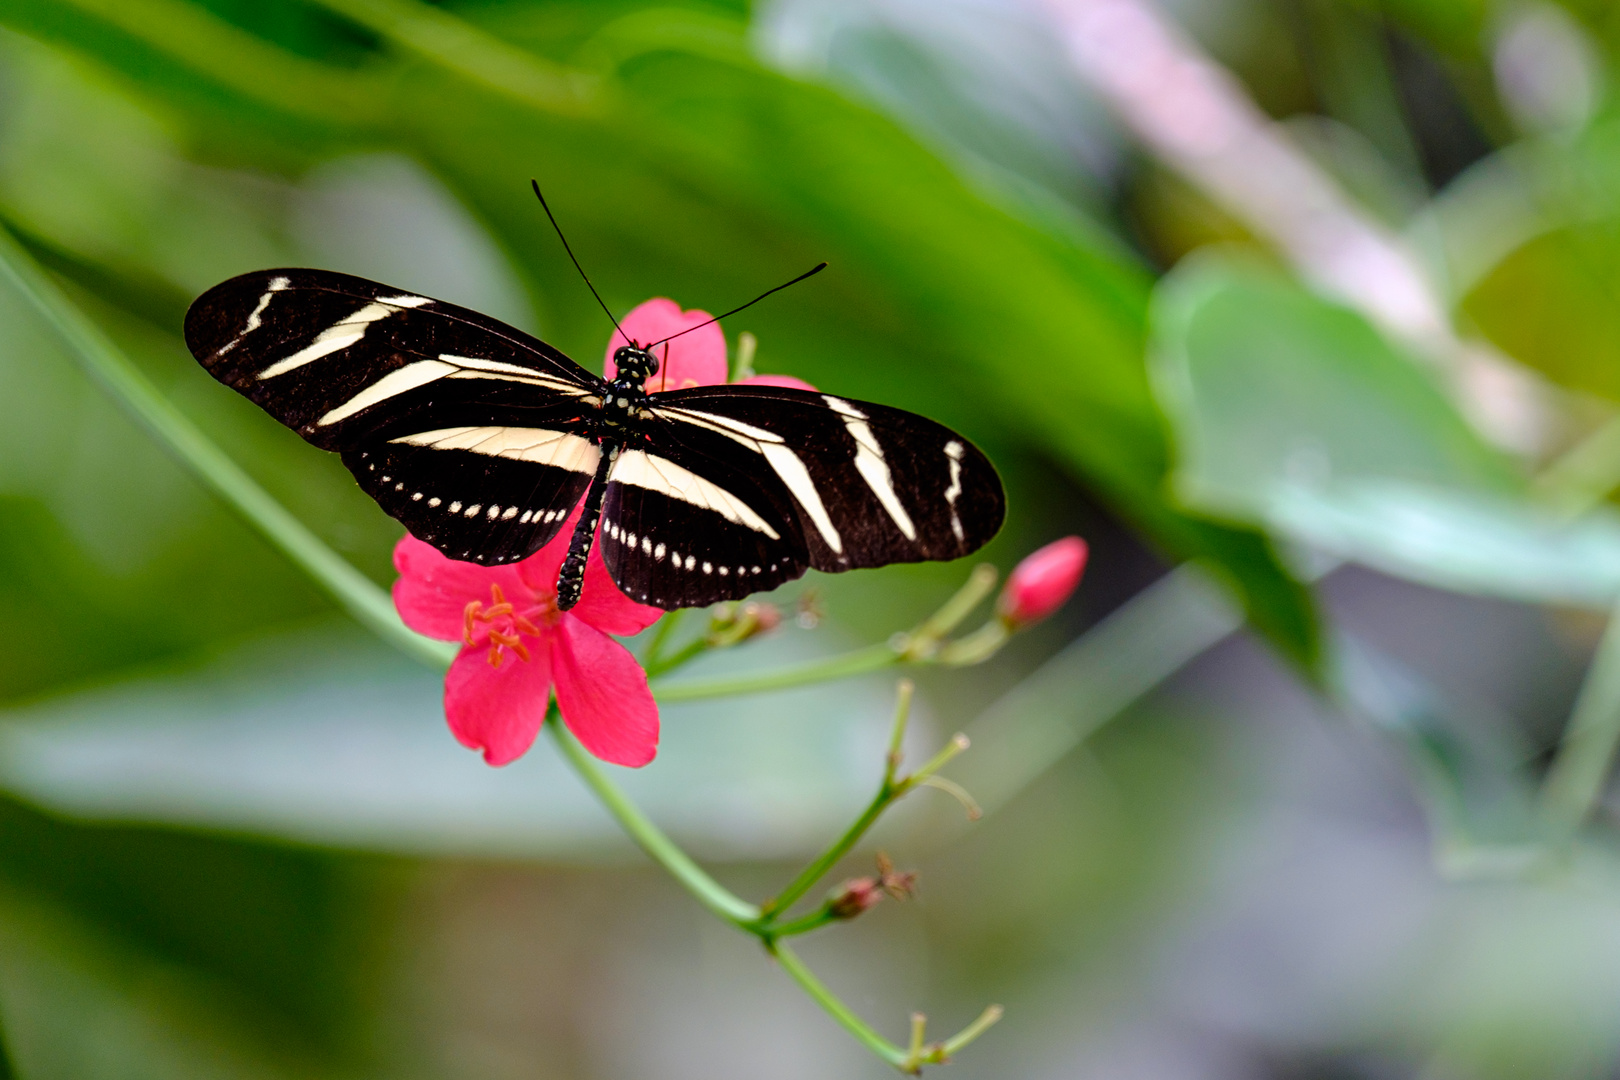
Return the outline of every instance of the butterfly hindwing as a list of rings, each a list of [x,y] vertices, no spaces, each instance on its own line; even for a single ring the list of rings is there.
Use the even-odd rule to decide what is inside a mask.
[[[414,433],[343,454],[343,460],[368,494],[416,536],[456,559],[487,564],[507,563],[528,557],[555,537],[590,483],[600,454],[597,445],[571,431],[508,427],[455,427]]]
[[[794,510],[812,567],[830,572],[895,563],[958,558],[978,549],[998,531],[1006,510],[998,474],[977,448],[950,429],[912,413],[835,396],[767,386],[693,387],[651,396],[651,410],[676,441],[715,458],[733,458],[738,452],[772,477],[760,486],[773,488]]]
[[[189,309],[185,329],[188,346],[213,376],[242,393],[312,443],[325,449],[350,450],[409,431],[463,425],[496,425],[578,417],[589,405],[595,380],[560,352],[521,331],[466,309],[346,275],[316,270],[282,269],[243,275],[210,289]]]
[[[705,605],[768,590],[803,573],[808,556],[793,512],[746,470],[725,458],[707,458],[671,441],[653,438],[621,450],[610,468],[599,539],[606,567],[623,592],[637,601],[666,609]]]

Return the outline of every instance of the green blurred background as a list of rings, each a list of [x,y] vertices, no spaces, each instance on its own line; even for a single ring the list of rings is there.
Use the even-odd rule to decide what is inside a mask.
[[[473,307],[538,333],[595,368],[605,326],[527,190],[538,177],[605,300],[619,312],[653,295],[719,311],[824,258],[832,270],[727,322],[759,338],[758,368],[937,417],[985,448],[1007,480],[1010,520],[983,556],[1003,567],[1057,535],[1086,535],[1094,557],[1075,602],[982,668],[922,672],[915,754],[966,728],[976,748],[952,771],[991,811],[969,829],[949,799],[922,792],[873,841],[922,874],[920,895],[805,942],[805,957],[874,1025],[899,1040],[912,1008],[952,1031],[994,999],[1008,1018],[950,1067],[959,1075],[1126,1080],[1607,1078],[1620,1075],[1620,859],[1607,800],[1564,858],[1548,860],[1537,796],[1620,578],[1620,143],[1612,73],[1620,9],[1594,0],[763,0],[759,3],[323,0],[0,0],[0,225],[183,411],[322,537],[382,585],[398,532],[340,467],[203,374],[178,336],[189,300],[225,276],[278,265],[327,266]],[[745,938],[715,923],[634,852],[544,743],[514,767],[489,771],[444,730],[437,675],[371,638],[130,419],[14,285],[0,284],[0,1026],[10,1071],[28,1079],[882,1076]],[[892,686],[881,678],[666,709],[659,761],[623,782],[654,816],[747,896],[765,895],[855,813],[879,775]],[[966,574],[957,564],[806,578],[776,599],[824,613],[694,668],[694,674],[763,669],[882,639],[932,610]],[[1162,44],[1216,79],[1130,65],[1165,30]],[[1254,152],[1205,153],[1234,116],[1258,132]]]

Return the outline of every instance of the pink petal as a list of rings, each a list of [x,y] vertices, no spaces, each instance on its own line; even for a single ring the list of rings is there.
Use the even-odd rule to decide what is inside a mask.
[[[476,600],[488,605],[492,602],[491,584],[499,584],[508,599],[523,607],[532,594],[515,565],[492,567],[450,559],[429,544],[407,535],[395,546],[394,563],[400,575],[391,588],[395,605],[403,621],[419,633],[442,640],[459,640],[464,634],[464,613],[468,603]]]
[[[624,647],[579,619],[565,615],[550,638],[559,709],[569,729],[595,757],[614,764],[636,767],[649,763],[656,754],[659,732],[658,709],[646,682],[646,674]]]
[[[1026,625],[1045,618],[1059,608],[1077,588],[1087,559],[1088,547],[1079,536],[1069,536],[1044,546],[1023,559],[1009,577],[997,605],[1003,616],[1016,625]]]
[[[661,609],[641,604],[627,597],[613,581],[602,560],[599,541],[593,548],[588,560],[581,598],[570,614],[603,632],[620,635],[635,634],[656,622],[664,613]]]
[[[712,324],[668,342],[668,363],[662,344],[653,350],[660,363],[660,371],[645,382],[648,392],[677,389],[689,386],[725,384],[728,376],[727,350],[723,332],[718,324]],[[619,322],[624,333],[641,346],[647,345],[707,321],[711,315],[698,309],[683,312],[674,301],[662,297],[641,303]],[[616,330],[606,350],[605,377],[611,381],[617,371],[612,354],[627,341]]]
[[[464,647],[450,667],[445,683],[445,710],[452,733],[465,746],[483,752],[487,764],[501,767],[528,751],[543,724],[549,701],[552,672],[547,640],[524,637],[532,659],[525,661],[504,648],[500,667],[490,666],[488,647]]]
[[[753,385],[770,386],[816,392],[816,388],[810,384],[793,376],[770,374],[759,374],[738,381],[735,385]]]

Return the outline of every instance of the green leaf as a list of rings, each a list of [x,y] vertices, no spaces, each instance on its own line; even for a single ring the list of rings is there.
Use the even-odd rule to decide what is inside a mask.
[[[1603,511],[1572,523],[1556,519],[1528,502],[1524,482],[1507,461],[1479,438],[1425,373],[1356,313],[1325,301],[1259,264],[1220,254],[1188,260],[1161,284],[1154,307],[1156,384],[1174,427],[1177,456],[1174,489],[1189,505],[1225,519],[1262,526],[1278,536],[1439,587],[1538,601],[1606,606],[1620,590],[1620,516]]]
[[[196,1075],[173,1064],[150,1072],[104,1072],[123,1055],[190,1058],[199,1066],[235,1043],[238,1050],[277,1048],[270,1056],[288,1063],[327,1059],[356,1051],[353,1024],[363,1006],[367,922],[383,914],[376,869],[326,853],[158,828],[108,826],[63,820],[7,796],[0,799],[0,933],[7,962],[0,966],[0,1012],[22,1075]],[[46,1072],[46,1062],[100,1061],[95,1071]],[[67,1037],[77,1022],[82,1046]]]
[[[1484,334],[1511,355],[1564,385],[1620,401],[1620,244],[1620,219],[1609,218],[1561,228],[1533,238],[1505,258],[1464,298],[1460,309]]]
[[[228,986],[146,951],[25,891],[0,889],[0,944],[7,961],[0,969],[0,1010],[5,1016],[17,1074],[33,1080],[165,1080],[181,1076],[198,1080],[277,1080],[281,1077],[331,1077],[338,1072],[256,1030]]]
[[[1154,304],[1155,372],[1162,401],[1176,428],[1176,492],[1191,504],[1251,522],[1279,486],[1329,487],[1346,477],[1377,477],[1506,494],[1519,487],[1510,466],[1478,437],[1414,360],[1396,349],[1357,313],[1323,300],[1258,263],[1219,254],[1188,259],[1160,285]]]

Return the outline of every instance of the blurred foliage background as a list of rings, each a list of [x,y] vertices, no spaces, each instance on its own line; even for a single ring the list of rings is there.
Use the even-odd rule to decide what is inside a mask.
[[[1620,868],[1605,791],[1583,831],[1581,784],[1601,789],[1620,685],[1601,664],[1580,700],[1593,741],[1576,757],[1555,754],[1620,579],[1620,124],[1612,81],[1620,15],[1598,0],[770,0],[759,4],[417,0],[0,0],[0,224],[181,409],[336,550],[384,585],[398,532],[340,468],[200,371],[178,336],[189,300],[227,275],[278,265],[327,266],[478,308],[542,335],[594,368],[608,335],[527,189],[539,178],[592,277],[616,311],[655,295],[718,311],[824,258],[833,270],[728,322],[760,338],[758,367],[931,415],[974,438],[1003,469],[1012,513],[986,557],[1001,565],[1068,531],[1091,540],[1094,560],[1075,604],[982,669],[924,673],[917,751],[964,727],[976,745],[955,773],[992,811],[970,830],[925,792],[877,840],[922,875],[921,896],[806,943],[805,956],[871,1021],[897,1040],[913,1007],[950,1029],[998,999],[1009,1018],[950,1067],[965,1076],[1154,1078],[1599,1078],[1620,1075]],[[489,771],[447,737],[436,676],[375,641],[159,447],[82,368],[61,335],[7,278],[0,299],[0,1016],[8,1069],[24,1078],[879,1076],[880,1071],[742,938],[717,925],[638,857],[544,745],[510,769]],[[660,760],[624,782],[656,817],[746,894],[763,894],[855,812],[880,771],[890,687],[881,679],[665,710]],[[703,663],[709,673],[769,666],[885,638],[944,599],[966,567],[923,566],[806,580],[783,591],[826,617]]]

